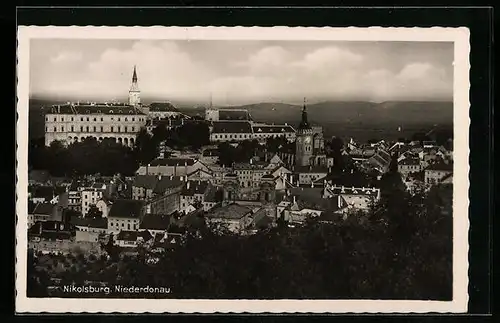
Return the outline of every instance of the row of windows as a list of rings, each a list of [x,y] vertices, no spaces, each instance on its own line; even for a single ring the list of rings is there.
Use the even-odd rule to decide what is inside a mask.
[[[110,223],[110,226],[112,227],[121,228],[119,227],[123,228],[125,227],[125,223],[122,222],[121,225],[121,227],[119,223]],[[131,226],[131,223],[127,223],[127,230],[130,230],[132,228],[133,230],[137,230],[137,224],[132,224]]]
[[[91,121],[92,118],[93,120],[94,121],[98,121],[100,118],[100,121],[104,121],[104,118],[102,117],[99,118],[95,117],[91,118],[89,117],[83,118],[85,117],[80,117],[80,121]],[[75,117],[71,117],[66,120],[75,121]],[[62,117],[60,118],[60,122],[64,122],[66,118]],[[145,121],[145,118],[139,118],[136,120],[141,121]],[[57,122],[57,117],[53,117],[53,121],[56,122]],[[125,116],[124,121],[129,121],[127,116],[126,118]],[[135,117],[132,117],[131,120],[133,122],[135,121]],[[47,118],[45,119],[48,123],[49,120],[49,117],[45,117]],[[119,117],[118,116],[117,121],[121,121],[121,118]],[[114,117],[111,117],[110,120],[113,121],[114,121]]]
[[[122,127],[118,126],[117,127],[111,126],[110,128],[110,132],[116,132],[114,131],[116,128],[118,133],[123,132],[127,133],[130,129],[130,132],[135,132],[137,128],[133,127],[129,128],[126,126]],[[104,132],[104,128],[103,126],[97,127],[98,126],[93,126],[93,128],[88,126],[84,127],[85,126],[80,126],[79,132],[91,132],[92,128],[94,132],[98,132],[99,129],[101,131],[99,132]],[[69,129],[70,132],[75,132],[75,129],[79,129],[72,126]],[[65,127],[61,125],[60,132],[65,132]],[[53,132],[58,132],[57,128],[55,125],[53,128]],[[45,131],[49,133],[49,127],[45,127]]]
[[[254,136],[251,134],[213,134],[213,138],[216,139],[250,139]],[[287,134],[255,134],[255,136],[260,138],[267,137],[273,137],[275,138],[280,137],[285,135],[289,137],[293,135],[289,133]]]

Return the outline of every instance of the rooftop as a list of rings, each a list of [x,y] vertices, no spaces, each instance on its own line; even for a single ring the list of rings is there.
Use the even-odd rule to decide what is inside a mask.
[[[194,180],[189,180],[184,186],[184,187],[181,194],[184,196],[193,196],[196,194],[203,194],[206,192],[210,185],[208,181]]]
[[[133,106],[128,105],[123,103],[69,103],[71,104],[55,105],[51,106],[49,110],[49,114],[88,114],[129,115],[144,115],[144,113],[138,109]]]
[[[133,200],[128,200],[122,199],[120,200],[116,200],[111,207],[108,217],[127,218],[138,218],[142,215],[144,203],[143,201]]]
[[[295,128],[294,130],[291,126],[285,125],[259,125],[257,126],[253,126],[252,128],[254,133],[278,133],[291,132],[295,133]]]
[[[452,163],[438,162],[434,164],[432,164],[426,168],[426,170],[435,171],[447,171],[452,172],[453,170],[453,165]]]
[[[245,121],[239,122],[231,122],[219,121],[217,122],[213,122],[213,128],[212,133],[252,133],[252,127],[250,123],[250,122]]]
[[[250,118],[249,114],[247,110],[225,109],[219,109],[219,120],[233,121],[242,120],[250,120]]]
[[[238,220],[242,218],[251,212],[250,208],[236,204],[230,204],[225,206],[213,209],[206,215],[208,218],[217,219],[221,219]]]
[[[138,236],[138,232],[136,231],[120,231],[116,238],[117,240],[132,241],[136,241]]]
[[[296,166],[294,170],[295,173],[323,173],[327,174],[328,172],[328,167],[324,166]]]
[[[169,102],[154,102],[149,105],[149,107],[150,111],[155,112],[180,112]]]
[[[167,215],[149,214],[145,215],[141,222],[139,227],[140,229],[149,230],[167,230],[171,222],[171,216]]]
[[[108,223],[107,218],[101,218],[79,218],[75,220],[75,225],[79,226],[83,226],[91,228],[95,228],[106,229]]]
[[[48,202],[41,202],[43,203],[39,203],[32,205],[33,209],[31,211],[32,214],[41,215],[52,215],[54,209],[54,205]]]
[[[177,166],[175,167],[184,166],[192,166],[195,162],[196,160],[192,158],[165,158],[161,159],[157,159],[153,160],[150,164],[150,166],[172,166],[170,167]]]

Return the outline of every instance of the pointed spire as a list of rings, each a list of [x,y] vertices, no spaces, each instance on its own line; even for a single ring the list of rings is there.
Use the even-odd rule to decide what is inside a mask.
[[[303,129],[310,128],[308,121],[308,118],[306,108],[306,99],[304,96],[304,102],[302,112],[302,118],[301,122],[299,126],[300,129]]]
[[[133,83],[136,83],[137,82],[137,78],[136,65],[134,65],[133,75],[132,80]]]

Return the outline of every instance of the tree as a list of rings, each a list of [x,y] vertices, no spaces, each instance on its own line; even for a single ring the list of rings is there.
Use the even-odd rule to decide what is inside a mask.
[[[158,147],[153,138],[147,131],[145,128],[141,128],[136,138],[134,150],[138,161],[143,165],[150,163],[158,154]]]

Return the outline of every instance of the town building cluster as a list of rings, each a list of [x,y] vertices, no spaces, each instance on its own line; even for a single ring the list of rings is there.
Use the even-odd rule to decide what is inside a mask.
[[[236,142],[257,139],[265,147],[265,139],[282,136],[291,144],[275,152],[264,151],[241,163],[235,163],[229,167],[219,165],[218,146],[206,146],[200,151],[176,151],[163,144],[158,157],[149,163],[138,168],[134,176],[128,177],[117,174],[111,177],[89,176],[82,178],[55,178],[42,171],[32,171],[29,176],[28,215],[28,229],[32,247],[47,252],[71,252],[72,248],[86,246],[91,250],[98,250],[99,244],[112,240],[115,245],[127,249],[143,246],[153,251],[166,251],[179,244],[188,232],[196,233],[206,226],[219,227],[237,234],[251,234],[277,225],[281,221],[292,226],[301,224],[313,217],[325,223],[337,218],[369,211],[381,198],[381,189],[367,180],[351,179],[356,176],[354,169],[347,171],[341,179],[332,175],[332,168],[337,161],[327,156],[322,128],[309,124],[305,103],[301,119],[296,129],[289,125],[271,125],[253,122],[247,111],[215,109],[211,107],[206,111],[206,121],[210,122],[210,140],[215,143],[223,141]],[[182,115],[169,104],[152,104],[146,107],[141,105],[135,67],[128,104],[85,105],[73,104],[54,107],[46,116],[46,144],[56,139],[72,142],[87,136],[102,138],[111,137],[125,144],[133,144],[137,129],[144,126],[155,127],[153,123],[179,117],[183,121]],[[407,142],[359,144],[351,139],[342,150],[342,157],[350,160],[358,172],[375,173],[379,178],[389,171],[391,163],[397,158],[397,169],[409,191],[434,185],[452,183],[453,169],[452,152],[431,142]]]

